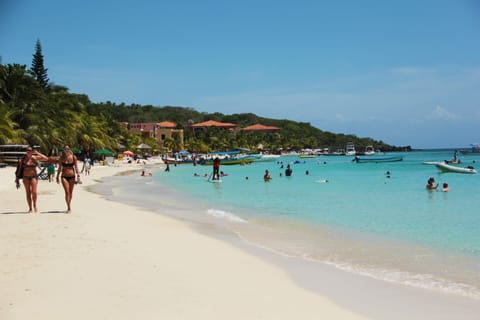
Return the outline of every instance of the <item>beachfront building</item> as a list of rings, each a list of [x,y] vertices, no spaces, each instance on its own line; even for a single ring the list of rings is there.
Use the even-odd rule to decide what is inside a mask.
[[[183,129],[177,129],[177,124],[173,122],[164,121],[157,123],[133,123],[129,124],[129,132],[139,134],[145,138],[154,138],[156,141],[159,147],[163,147],[166,141],[170,140],[179,141],[181,150],[183,148],[184,140],[184,133]]]

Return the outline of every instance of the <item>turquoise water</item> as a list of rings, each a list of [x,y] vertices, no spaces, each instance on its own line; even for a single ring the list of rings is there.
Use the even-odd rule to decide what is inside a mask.
[[[162,207],[177,208],[172,211],[179,218],[211,225],[234,233],[248,242],[285,255],[327,263],[342,269],[380,279],[480,299],[480,175],[440,173],[435,166],[422,163],[426,161],[441,161],[452,157],[453,151],[405,152],[403,162],[358,164],[352,162],[352,157],[340,156],[322,156],[315,158],[301,159],[295,156],[282,157],[270,162],[257,162],[244,166],[222,166],[221,170],[228,174],[220,183],[210,183],[205,178],[193,176],[210,174],[211,167],[187,165],[171,166],[171,172],[158,171],[147,182],[144,178],[120,177],[116,179],[129,179],[128,190],[115,182],[115,191],[110,195],[116,199],[144,205],[152,209]],[[428,177],[434,177],[438,183],[449,182],[450,192],[424,190]],[[480,155],[461,156],[463,166],[480,164]],[[288,163],[293,167],[293,176],[287,178],[283,173]],[[263,182],[263,174],[267,168],[273,178],[270,182]]]

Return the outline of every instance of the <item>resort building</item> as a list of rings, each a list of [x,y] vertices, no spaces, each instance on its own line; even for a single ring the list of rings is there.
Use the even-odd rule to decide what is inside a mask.
[[[173,122],[164,121],[158,123],[154,122],[142,123],[132,123],[128,124],[129,130],[130,132],[138,134],[145,138],[154,138],[157,142],[159,149],[165,147],[165,140],[172,140],[179,141],[181,145],[181,149],[183,149],[184,143],[184,129],[177,129],[177,124]],[[189,129],[195,132],[198,130],[205,130],[212,127],[222,129],[234,133],[240,130],[244,132],[271,133],[276,133],[280,132],[280,128],[273,126],[269,126],[261,124],[256,124],[240,129],[235,123],[221,122],[213,120],[210,120],[198,123],[189,123],[187,130]]]
[[[165,140],[169,139],[176,140],[180,141],[183,149],[184,139],[184,133],[183,129],[177,129],[177,124],[172,122],[166,121],[156,123],[133,123],[129,124],[129,130],[130,132],[139,134],[143,137],[150,138],[154,138],[157,142],[160,147],[164,145]]]

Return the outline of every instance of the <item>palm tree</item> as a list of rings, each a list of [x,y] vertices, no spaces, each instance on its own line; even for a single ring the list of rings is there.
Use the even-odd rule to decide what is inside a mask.
[[[6,104],[2,101],[0,101],[0,144],[6,144],[11,143],[20,142],[19,135],[15,129],[16,123],[12,119],[13,111],[7,109]]]

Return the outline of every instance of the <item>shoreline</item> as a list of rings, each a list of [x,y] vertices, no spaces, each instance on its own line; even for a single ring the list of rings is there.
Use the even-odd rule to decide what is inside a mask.
[[[250,241],[241,236],[236,228],[226,230],[222,222],[218,225],[218,218],[204,220],[189,215],[185,216],[185,211],[195,211],[197,215],[205,217],[205,212],[199,212],[207,209],[211,206],[199,205],[198,199],[191,199],[175,192],[174,197],[179,204],[173,208],[169,206],[169,213],[161,213],[188,223],[197,231],[208,236],[226,241],[287,271],[297,284],[322,296],[327,296],[348,309],[364,314],[376,319],[403,319],[408,316],[405,313],[405,305],[409,305],[408,319],[425,319],[431,317],[438,319],[450,319],[451,314],[456,314],[455,319],[476,319],[476,315],[480,310],[479,300],[460,294],[452,293],[420,286],[416,284],[406,284],[402,282],[373,277],[371,274],[352,269],[345,265],[337,265],[303,257],[289,255]],[[154,179],[161,186],[156,186],[154,190],[162,189],[161,193],[166,192],[172,197],[171,191],[164,189],[163,180]],[[399,296],[398,301],[383,300],[383,296]],[[147,210],[156,211],[151,203],[144,203],[143,207]],[[121,197],[113,195],[112,200],[122,201]],[[365,296],[365,290],[374,294]],[[352,290],[352,287],[365,289]],[[162,173],[158,171],[155,176]],[[389,307],[378,307],[384,305]]]
[[[8,268],[0,280],[0,298],[0,314],[1,319],[22,318],[18,315],[40,314],[40,318],[58,319],[77,314],[79,319],[88,315],[88,311],[75,310],[77,306],[70,304],[67,310],[45,310],[45,305],[54,304],[54,299],[69,300],[63,295],[75,290],[57,283],[60,276],[52,271],[61,269],[63,277],[75,288],[79,285],[83,291],[74,295],[83,299],[86,293],[93,310],[107,318],[126,319],[141,311],[145,312],[143,318],[201,319],[214,318],[317,319],[322,316],[334,319],[429,319],[475,319],[480,309],[477,301],[397,285],[349,273],[324,264],[282,256],[245,242],[237,237],[198,229],[190,223],[105,199],[100,195],[86,190],[97,180],[130,170],[139,171],[144,166],[120,165],[120,167],[93,167],[91,177],[84,178],[84,184],[76,188],[72,204],[73,213],[69,215],[58,214],[64,206],[63,189],[54,183],[39,181],[39,215],[9,214],[26,207],[23,189],[15,190],[11,171],[12,183],[4,189],[4,181],[9,181],[10,176],[0,169],[2,202],[8,204],[0,213],[0,239],[3,243],[0,253]],[[169,301],[168,314],[163,313],[165,306],[157,307],[155,301],[161,297]],[[25,267],[22,257],[23,250],[40,259],[34,259]],[[138,282],[150,282],[144,287],[125,276],[131,273]],[[163,274],[157,274],[164,264],[168,256],[168,270]],[[39,253],[28,246],[39,249],[37,241],[48,246]],[[109,262],[98,269],[94,266],[96,259]],[[68,275],[76,276],[76,270],[83,276],[79,279],[69,279]],[[14,281],[23,285],[26,289],[12,288]],[[95,255],[81,258],[80,254],[88,254],[91,249]],[[15,240],[14,248],[7,246],[11,240]],[[94,288],[84,288],[87,280]],[[193,270],[184,267],[185,259]],[[172,297],[165,297],[166,293],[177,293]],[[103,282],[104,277],[110,278],[111,282]],[[32,239],[27,231],[36,233]],[[139,275],[138,269],[148,272]],[[178,241],[179,232],[184,238]],[[124,223],[117,227],[118,220]]]
[[[24,189],[16,190],[13,181],[13,168],[0,168],[2,209],[0,216],[0,255],[2,259],[2,270],[0,280],[0,318],[5,320],[30,318],[43,319],[130,319],[134,318],[147,319],[318,319],[319,315],[333,319],[366,319],[340,307],[328,299],[315,294],[296,285],[283,270],[223,241],[200,234],[185,223],[124,204],[109,201],[85,189],[97,180],[136,167],[123,165],[119,167],[93,167],[89,177],[82,176],[83,183],[75,188],[72,203],[72,214],[64,214],[65,205],[63,189],[54,182],[39,181],[38,214],[24,214],[26,206]]]

